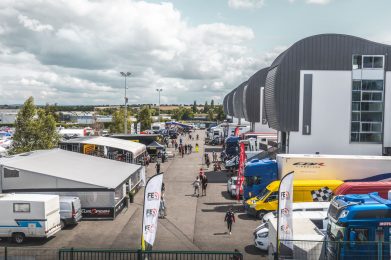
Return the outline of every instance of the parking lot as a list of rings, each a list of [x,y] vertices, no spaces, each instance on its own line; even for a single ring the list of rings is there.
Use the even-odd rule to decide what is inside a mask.
[[[228,176],[226,172],[212,172],[212,166],[209,170],[202,164],[203,136],[204,131],[197,131],[201,138],[198,142],[200,149],[199,153],[193,153],[182,158],[178,155],[162,165],[166,190],[165,196],[168,210],[168,215],[166,219],[160,219],[155,244],[153,249],[158,250],[213,250],[232,251],[236,248],[245,255],[245,259],[259,259],[261,255],[266,253],[255,248],[253,238],[253,231],[260,221],[247,217],[242,210],[242,204],[229,197],[226,191]],[[76,226],[67,228],[57,233],[55,237],[48,240],[29,240],[21,246],[27,247],[66,248],[74,247],[79,248],[128,248],[135,249],[140,248],[140,243],[143,191],[141,189],[135,197],[135,201],[113,221],[83,221]],[[200,167],[204,167],[209,183],[206,196],[197,198],[192,196],[193,192],[192,184],[199,171]],[[224,219],[225,213],[231,205],[238,211],[236,215],[236,222],[233,227],[232,235],[227,234]],[[155,173],[155,164],[150,164],[147,170],[148,177]],[[6,240],[0,241],[0,246],[16,246]],[[194,146],[197,141],[191,141],[185,136],[184,141],[185,145],[191,142]]]

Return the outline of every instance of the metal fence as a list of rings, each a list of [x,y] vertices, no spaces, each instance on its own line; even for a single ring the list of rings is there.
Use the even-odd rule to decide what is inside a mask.
[[[146,251],[122,249],[75,249],[77,248],[64,249],[32,247],[28,248],[22,247],[0,247],[0,260],[82,260],[159,260],[236,260],[243,260],[243,255],[239,252],[199,251]]]
[[[37,248],[15,247],[2,247],[4,248],[0,248],[0,260],[49,260],[58,259],[58,249],[52,248]]]
[[[352,260],[361,259],[366,260],[391,259],[391,242],[377,241],[366,241],[362,242],[356,241],[351,242],[349,241],[316,241],[295,240],[291,241],[279,241],[279,253],[276,255],[276,250],[272,247],[269,251],[269,259],[275,259],[277,255],[279,259],[298,259],[321,260],[338,260],[347,259]],[[293,250],[289,250],[286,245],[287,243],[291,243],[293,247]]]

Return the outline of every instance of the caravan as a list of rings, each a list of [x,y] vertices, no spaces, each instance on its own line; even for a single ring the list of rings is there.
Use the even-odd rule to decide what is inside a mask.
[[[0,194],[0,237],[11,237],[15,243],[20,244],[24,242],[25,238],[32,237],[47,238],[52,236],[61,229],[60,218],[59,196],[55,195],[25,194]]]

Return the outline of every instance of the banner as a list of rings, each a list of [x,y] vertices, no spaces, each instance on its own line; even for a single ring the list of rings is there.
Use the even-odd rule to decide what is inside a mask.
[[[242,141],[239,145],[239,162],[238,173],[236,189],[237,191],[237,200],[240,200],[240,194],[242,194],[244,177],[244,169],[246,158],[245,150],[245,146],[243,142]]]
[[[279,246],[279,252],[284,252],[283,255],[289,255],[293,253],[293,245],[292,241],[293,239],[293,235],[292,216],[293,210],[292,206],[293,202],[293,172],[290,172],[282,178],[279,188],[278,205],[278,219],[277,242],[277,246],[279,241],[281,242],[281,246]]]
[[[131,127],[131,131],[130,132],[131,134],[135,134],[135,127],[133,122],[132,121],[130,125]]]
[[[235,137],[239,136],[239,127],[236,127],[234,132],[234,136],[237,136]]]
[[[159,210],[161,198],[161,190],[163,179],[163,174],[158,174],[149,179],[146,185],[144,193],[144,205],[143,216],[141,246],[144,251],[146,247],[151,248],[154,243],[157,229],[158,217]]]
[[[141,122],[137,123],[136,128],[136,133],[139,134],[140,134],[141,127],[141,123],[139,123]]]

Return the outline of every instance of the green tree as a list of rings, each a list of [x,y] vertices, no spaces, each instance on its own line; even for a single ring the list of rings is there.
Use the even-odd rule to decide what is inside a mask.
[[[111,133],[124,133],[124,116],[125,118],[124,111],[125,111],[124,108],[119,108],[121,109],[117,109],[112,115],[112,121],[109,128]],[[128,109],[127,116],[128,116],[127,123],[127,128],[129,132],[131,128],[130,127],[131,123],[129,119],[129,117],[131,114],[131,113]]]
[[[215,108],[214,104],[214,100],[212,98],[210,105],[210,109],[214,109]]]
[[[220,106],[216,106],[215,110],[216,116],[216,120],[222,121],[225,120],[226,116],[224,112],[223,108],[220,104]]]
[[[12,147],[9,154],[15,154],[42,149],[51,149],[58,146],[59,136],[56,127],[56,122],[52,114],[48,113],[43,109],[37,109],[34,103],[33,97],[29,97],[19,111],[15,124],[15,132]]]
[[[214,121],[215,120],[215,116],[214,111],[215,110],[209,109],[207,117],[209,121]]]
[[[194,102],[192,108],[193,113],[197,113],[197,104],[195,100]]]
[[[194,114],[191,108],[183,108],[183,110],[184,110],[182,119],[185,120],[190,120],[194,118]]]
[[[146,106],[144,106],[139,112],[138,116],[138,120],[141,124],[141,131],[143,131],[151,128],[152,120],[151,113],[151,109],[150,109]]]
[[[208,113],[209,109],[209,106],[207,101],[205,101],[205,103],[203,111],[204,113]]]

